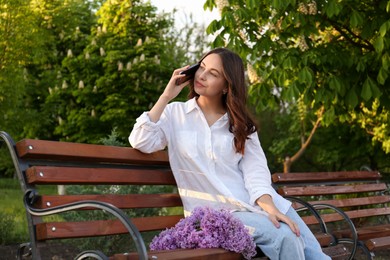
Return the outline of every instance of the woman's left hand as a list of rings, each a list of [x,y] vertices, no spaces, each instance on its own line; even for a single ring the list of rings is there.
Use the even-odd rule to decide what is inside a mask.
[[[274,225],[278,228],[280,227],[280,222],[284,222],[285,223],[289,226],[293,233],[294,233],[298,236],[300,236],[300,231],[298,225],[287,216],[283,214],[279,211],[277,211],[277,212],[273,214],[269,214],[269,218]]]
[[[300,231],[298,225],[292,220],[287,216],[279,211],[274,204],[271,196],[267,194],[265,194],[256,200],[256,203],[264,210],[269,214],[269,218],[272,223],[278,228],[280,227],[280,222],[284,222],[285,223],[289,226],[293,233],[294,233],[298,236],[300,236]]]

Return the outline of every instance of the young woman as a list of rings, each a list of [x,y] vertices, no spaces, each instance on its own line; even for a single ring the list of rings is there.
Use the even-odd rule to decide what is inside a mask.
[[[186,215],[190,214],[193,209],[199,206],[228,209],[250,229],[256,243],[270,259],[331,259],[322,252],[320,246],[310,230],[291,207],[291,203],[276,193],[271,184],[270,174],[265,156],[260,144],[255,124],[246,109],[246,91],[243,62],[237,54],[225,48],[217,48],[207,53],[199,62],[200,66],[192,81],[176,85],[176,80],[184,76],[179,74],[185,67],[175,70],[163,93],[150,111],[143,113],[138,119],[129,137],[130,145],[143,152],[148,153],[163,149],[167,146],[172,170],[176,180]],[[185,102],[171,102],[186,85],[190,86],[189,100]]]

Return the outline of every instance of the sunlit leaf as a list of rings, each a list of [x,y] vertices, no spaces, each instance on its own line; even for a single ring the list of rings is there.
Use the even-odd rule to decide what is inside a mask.
[[[374,45],[376,52],[382,52],[382,51],[384,47],[384,42],[383,37],[380,36],[375,40]]]

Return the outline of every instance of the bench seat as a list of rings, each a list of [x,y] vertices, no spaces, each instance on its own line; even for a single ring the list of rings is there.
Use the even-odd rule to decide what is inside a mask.
[[[389,188],[378,171],[343,171],[341,172],[321,172],[299,173],[274,173],[272,176],[273,183],[279,194],[283,196],[294,196],[304,200],[313,205],[318,205],[317,209],[321,211],[321,217],[324,222],[329,223],[334,223],[344,220],[344,217],[337,212],[333,212],[326,209],[321,210],[321,204],[328,204],[338,208],[343,211],[354,224],[359,242],[359,246],[366,254],[371,259],[373,251],[390,248],[390,196],[388,192]],[[351,230],[340,227],[332,230],[332,234],[339,239],[351,238]],[[317,219],[312,216],[303,216],[305,222],[310,225],[318,223]],[[298,210],[301,206],[298,203],[294,203],[294,207]]]

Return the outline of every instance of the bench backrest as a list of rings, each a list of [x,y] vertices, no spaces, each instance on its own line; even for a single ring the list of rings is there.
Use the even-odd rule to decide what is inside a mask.
[[[15,144],[14,162],[17,169],[23,192],[32,189],[38,191],[39,195],[35,200],[34,207],[38,209],[47,209],[79,201],[100,201],[112,204],[119,208],[127,210],[148,209],[178,207],[177,214],[162,216],[160,212],[151,216],[134,217],[130,219],[140,232],[146,231],[161,230],[174,226],[183,216],[180,209],[182,205],[180,198],[176,191],[176,184],[170,169],[167,153],[163,151],[150,154],[144,154],[132,148],[39,140],[25,139]],[[36,234],[30,238],[36,245],[47,240],[101,236],[128,233],[127,229],[118,220],[108,219],[92,219],[88,221],[63,222],[59,221],[51,222],[44,218],[26,213],[29,222],[30,234]],[[83,194],[45,194],[45,189],[40,189],[45,185],[81,185],[88,186],[91,193]],[[117,194],[114,190],[120,185],[134,187],[135,194]],[[93,187],[99,185],[113,185],[111,191],[103,194],[95,194]],[[164,187],[157,194],[152,187]],[[91,208],[84,208],[81,210],[91,210]]]
[[[381,181],[382,177],[378,171],[344,171],[342,172],[322,172],[300,173],[273,173],[272,180],[279,194],[283,196],[292,196],[299,197],[313,204],[319,204],[324,203],[333,205],[344,210],[347,215],[354,221],[355,225],[364,225],[369,217],[376,216],[374,217],[383,216],[387,221],[390,214],[390,197],[386,183]],[[322,215],[325,222],[332,222],[342,220],[342,217],[336,213]],[[306,223],[310,224],[316,222],[315,218],[309,217],[304,217]],[[299,205],[294,206],[299,207]]]

